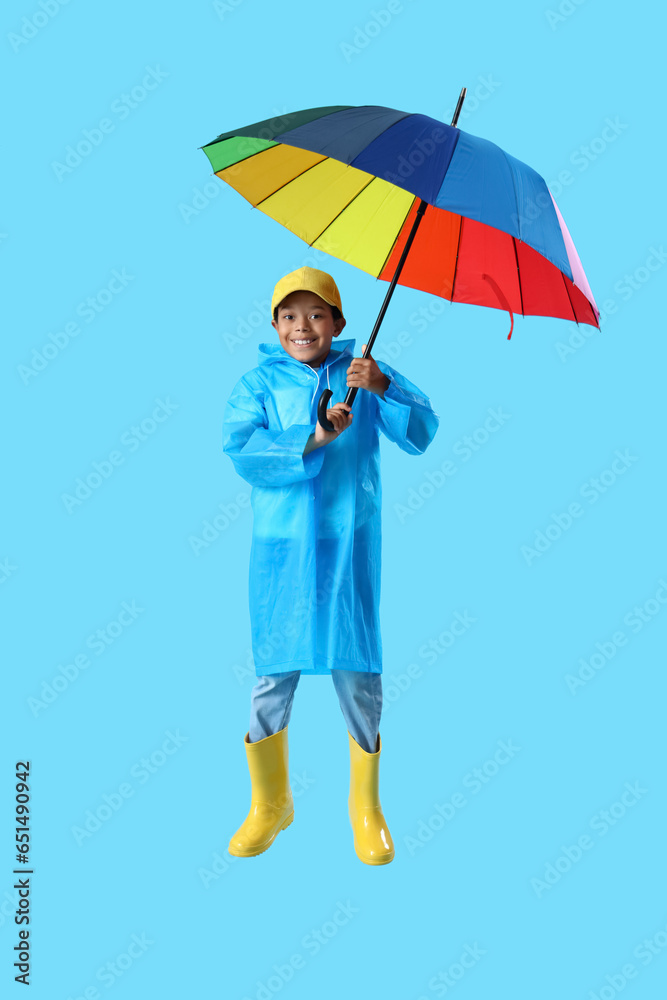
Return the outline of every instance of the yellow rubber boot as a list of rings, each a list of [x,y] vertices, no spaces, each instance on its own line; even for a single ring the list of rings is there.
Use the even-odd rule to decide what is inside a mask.
[[[355,852],[362,862],[372,865],[379,865],[391,862],[394,857],[394,845],[382,811],[379,796],[379,761],[381,750],[381,740],[378,733],[378,750],[372,754],[366,752],[354,739],[348,731],[350,754],[350,789],[348,802],[349,814],[353,832]]]
[[[290,825],[294,817],[293,800],[288,778],[288,747],[287,726],[275,734],[256,742],[249,742],[249,732],[244,739],[252,789],[250,809],[245,821],[231,838],[228,849],[230,854],[240,857],[251,857],[262,853],[270,847],[278,833]]]

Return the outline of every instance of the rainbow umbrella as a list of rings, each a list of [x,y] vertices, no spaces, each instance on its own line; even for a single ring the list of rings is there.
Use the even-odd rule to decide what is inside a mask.
[[[378,106],[347,106],[307,109],[222,134],[203,148],[215,173],[248,201],[311,245],[391,283],[363,356],[370,353],[396,283],[435,294],[448,300],[504,309],[510,313],[512,334],[514,314],[551,316],[599,327],[599,312],[565,222],[542,176],[492,143],[455,127],[466,92],[463,88],[451,126],[426,116]],[[331,394],[327,389],[319,400],[318,418],[329,429],[325,408]],[[344,401],[351,405],[358,389],[351,387]]]

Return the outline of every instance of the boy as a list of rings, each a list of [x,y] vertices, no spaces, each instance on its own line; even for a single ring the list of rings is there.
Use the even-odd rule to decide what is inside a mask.
[[[250,726],[244,740],[252,786],[251,806],[246,820],[230,840],[229,853],[243,857],[261,854],[293,820],[293,802],[289,784],[287,730],[295,690],[301,674],[331,674],[347,726],[351,768],[348,807],[356,854],[366,864],[387,864],[395,852],[379,799],[379,777],[382,652],[379,625],[381,530],[381,494],[378,429],[409,454],[422,454],[434,436],[440,419],[418,388],[386,364],[353,356],[353,339],[331,346],[346,325],[338,289],[330,274],[304,266],[282,278],[275,287],[271,308],[280,344],[260,344],[260,365],[241,378],[231,394],[224,416],[223,449],[252,488],[253,534],[250,561],[250,606],[253,653],[258,681],[252,692]],[[341,400],[350,386],[360,387],[353,410],[340,401],[326,411],[335,430],[326,432],[317,421],[317,402],[326,385]]]

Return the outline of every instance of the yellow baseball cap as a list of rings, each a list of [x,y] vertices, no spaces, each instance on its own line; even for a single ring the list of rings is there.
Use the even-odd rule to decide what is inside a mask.
[[[271,314],[273,315],[275,309],[287,296],[296,291],[305,290],[313,292],[330,305],[338,308],[343,315],[340,293],[332,276],[320,270],[304,266],[283,277],[275,286],[271,303]]]

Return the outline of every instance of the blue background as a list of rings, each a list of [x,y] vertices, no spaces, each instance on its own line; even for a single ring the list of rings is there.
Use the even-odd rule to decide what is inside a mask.
[[[14,97],[6,111],[5,197],[1,244],[8,291],[2,371],[5,471],[1,596],[6,632],[0,928],[3,990],[22,995],[13,978],[13,764],[31,760],[33,998],[206,996],[230,998],[377,996],[542,999],[662,996],[667,978],[664,836],[664,665],[667,562],[664,525],[664,266],[662,9],[584,1],[447,4],[429,0],[321,5],[247,0],[189,5],[24,1],[4,9],[4,72]],[[519,317],[508,343],[508,315],[397,289],[375,351],[429,394],[442,424],[427,454],[411,458],[383,440],[384,527],[382,612],[385,697],[380,793],[397,851],[389,867],[364,867],[354,854],[347,814],[348,749],[345,727],[329,678],[302,678],[290,726],[290,769],[296,794],[296,821],[263,856],[232,860],[225,849],[250,804],[244,745],[252,678],[247,597],[251,490],[221,452],[221,414],[234,381],[256,364],[258,342],[274,339],[267,306],[276,279],[304,262],[330,270],[341,288],[350,337],[364,343],[387,287],[344,263],[312,251],[213,177],[200,147],[222,131],[310,106],[379,104],[449,120],[462,85],[469,87],[460,127],[499,144],[545,176],[564,215],[605,321],[601,332],[558,320]],[[456,612],[476,621],[430,663],[422,648],[447,630]],[[114,453],[106,478],[69,512],[63,497]],[[226,507],[228,524],[197,554],[192,540]],[[449,458],[457,471],[424,499],[424,483]],[[611,468],[617,450],[629,456],[600,493],[590,482]],[[66,154],[86,130],[97,140],[78,163]],[[466,801],[447,822],[437,811],[459,791]],[[559,531],[553,519],[575,502],[582,513]],[[490,407],[508,415],[483,441]],[[491,764],[501,741],[517,748],[503,765]],[[57,342],[39,371],[25,372],[44,348]],[[597,652],[584,684],[567,684]],[[90,647],[97,629],[106,629],[109,645]],[[527,553],[552,524],[541,554]],[[464,436],[481,442],[465,460]]]

